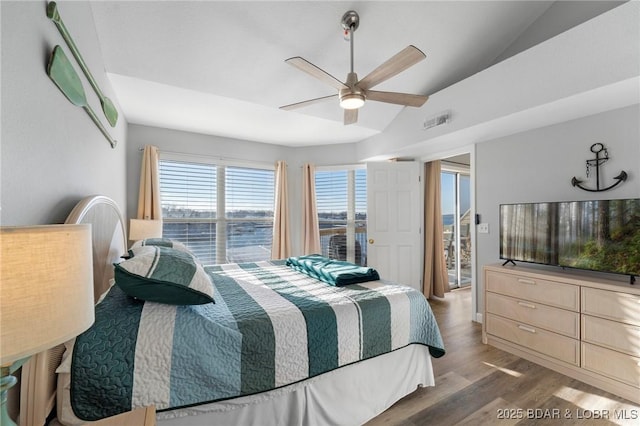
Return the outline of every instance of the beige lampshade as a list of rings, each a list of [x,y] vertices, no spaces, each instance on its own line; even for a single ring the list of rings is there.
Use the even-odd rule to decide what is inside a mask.
[[[94,320],[93,277],[91,225],[47,225],[23,227],[0,227],[0,365],[5,365],[53,347],[78,335],[90,327]]]
[[[130,219],[129,230],[129,240],[136,241],[151,238],[162,238],[162,220],[156,220]]]

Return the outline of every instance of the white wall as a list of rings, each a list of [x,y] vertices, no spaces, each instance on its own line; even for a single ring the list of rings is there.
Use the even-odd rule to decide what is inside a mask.
[[[100,194],[112,197],[122,209],[126,209],[125,166],[126,145],[126,123],[121,112],[116,128],[110,128],[103,116],[98,99],[77,66],[88,101],[119,144],[113,149],[86,113],[69,102],[46,74],[46,67],[53,47],[59,43],[75,66],[75,61],[54,24],[46,16],[46,1],[16,2],[1,1],[0,5],[1,21],[1,162],[1,225],[17,225],[62,223],[77,201],[87,195]],[[87,2],[57,2],[65,24],[103,92],[117,103],[106,76],[90,7]]]
[[[504,203],[556,201],[576,201],[594,199],[640,198],[640,106],[634,106],[615,110],[482,143],[476,146],[476,212],[481,215],[481,221],[489,224],[490,234],[477,234],[476,245],[478,272],[477,282],[478,296],[478,308],[482,307],[482,292],[483,286],[482,265],[499,262],[499,204]],[[612,190],[596,193],[584,191],[571,185],[572,177],[585,178],[586,160],[593,158],[590,148],[593,143],[602,143],[608,150],[610,159],[602,166],[601,181],[606,186],[614,182],[613,178],[622,170],[627,171],[628,179]],[[584,184],[595,188],[594,173]]]

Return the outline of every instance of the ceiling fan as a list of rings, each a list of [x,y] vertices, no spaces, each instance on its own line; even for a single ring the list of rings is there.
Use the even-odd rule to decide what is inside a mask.
[[[288,58],[285,62],[329,85],[338,90],[337,94],[312,99],[279,107],[284,110],[291,110],[338,98],[340,106],[344,109],[344,125],[356,123],[358,119],[358,109],[363,106],[366,100],[376,101],[414,107],[420,107],[427,101],[428,96],[394,92],[375,91],[370,89],[425,59],[425,54],[414,46],[410,45],[386,61],[359,81],[354,69],[354,39],[353,34],[359,26],[359,15],[354,11],[348,11],[343,15],[341,23],[350,41],[350,70],[344,83],[301,57]]]

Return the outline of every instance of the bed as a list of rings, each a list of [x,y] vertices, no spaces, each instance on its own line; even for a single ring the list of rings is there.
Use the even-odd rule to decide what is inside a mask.
[[[50,363],[57,369],[57,422],[68,425],[77,424],[147,405],[156,405],[158,425],[204,425],[361,424],[381,413],[402,397],[422,386],[434,386],[431,356],[443,356],[444,350],[437,325],[424,297],[408,287],[391,284],[381,280],[340,287],[331,286],[290,268],[282,261],[203,266],[212,283],[214,303],[180,306],[137,300],[123,293],[120,286],[113,285],[113,265],[126,250],[122,217],[114,202],[105,197],[94,196],[83,200],[69,217],[69,223],[93,223],[95,298],[103,296],[96,307],[96,325],[78,337],[74,351],[70,342],[61,365],[57,357]],[[116,318],[125,318],[125,312],[134,311],[132,329],[106,324]],[[90,347],[121,348],[122,340],[133,341],[132,349],[91,354]],[[99,334],[100,327],[119,330],[133,337],[125,339],[115,333]],[[129,361],[110,365],[117,352],[127,352]],[[47,411],[48,407],[38,408],[36,404],[29,412]],[[37,383],[26,370],[26,382]],[[166,324],[171,323],[173,328],[160,335]]]

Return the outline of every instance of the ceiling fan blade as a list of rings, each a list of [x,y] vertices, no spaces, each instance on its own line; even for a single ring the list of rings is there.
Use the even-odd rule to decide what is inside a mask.
[[[396,75],[422,60],[426,58],[425,54],[413,45],[410,45],[379,66],[361,80],[356,84],[362,89],[366,89],[371,88],[384,81]]]
[[[311,63],[301,57],[293,57],[285,60],[285,62],[314,77],[339,90],[348,88],[345,84],[323,70]]]
[[[366,99],[376,101],[402,105],[416,107],[421,107],[427,100],[429,96],[392,92],[388,92],[367,90],[365,93]]]
[[[358,109],[345,109],[344,112],[344,125],[347,125],[356,123],[358,119]]]
[[[338,98],[338,93],[333,95],[326,96],[324,97],[316,98],[296,103],[282,106],[281,105],[280,109],[287,110],[291,110],[323,102],[327,100],[334,99]]]

